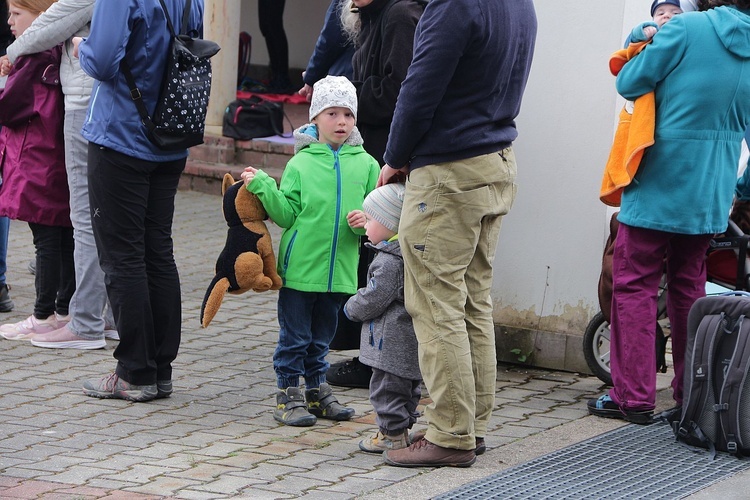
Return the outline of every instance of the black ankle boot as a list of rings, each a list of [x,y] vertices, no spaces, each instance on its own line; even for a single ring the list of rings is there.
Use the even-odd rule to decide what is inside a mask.
[[[0,287],[0,312],[10,312],[14,309],[14,304],[10,297],[9,292],[10,287],[6,284],[2,284]]]
[[[354,388],[369,388],[369,385],[372,373],[372,369],[359,361],[358,357],[354,357],[352,360],[331,364],[326,374],[327,382],[336,386]]]

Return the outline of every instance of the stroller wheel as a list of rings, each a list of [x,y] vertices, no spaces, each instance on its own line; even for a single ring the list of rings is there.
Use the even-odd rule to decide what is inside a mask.
[[[583,341],[583,353],[588,367],[594,375],[607,385],[612,385],[610,366],[610,324],[599,311],[590,321],[585,331]],[[662,326],[657,322],[656,326],[655,351],[657,366],[657,372],[666,373],[667,367],[665,356],[667,343],[669,336],[665,335]]]
[[[583,351],[585,360],[592,373],[603,382],[608,385],[612,385],[610,369],[610,324],[599,311],[591,320],[587,326],[583,339]]]

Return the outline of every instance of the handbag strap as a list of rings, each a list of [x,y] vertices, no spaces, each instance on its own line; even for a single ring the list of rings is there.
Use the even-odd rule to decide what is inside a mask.
[[[280,136],[285,138],[289,138],[293,137],[294,126],[293,125],[290,119],[284,110],[282,105],[282,112],[284,117],[287,121],[289,124],[292,131],[289,135],[285,135],[283,131],[283,126],[281,131],[277,131],[275,126],[273,126],[274,130],[275,133]]]
[[[124,56],[120,63],[120,68],[125,78],[130,90],[131,97],[145,126],[151,132],[157,127],[153,122],[143,101],[141,92],[138,88],[129,66]],[[182,24],[180,34],[186,34],[192,2],[192,0],[186,0],[182,18]],[[172,38],[176,37],[175,31],[164,0],[159,0],[163,9],[169,31]]]

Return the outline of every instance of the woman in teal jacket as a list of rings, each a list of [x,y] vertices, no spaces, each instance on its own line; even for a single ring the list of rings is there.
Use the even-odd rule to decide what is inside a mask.
[[[278,258],[278,272],[284,282],[278,298],[279,339],[273,360],[279,389],[274,418],[285,425],[312,426],[318,417],[339,420],[349,420],[355,411],[339,404],[325,380],[329,365],[325,358],[336,329],[339,310],[345,298],[356,293],[359,244],[365,221],[360,211],[366,195],[375,188],[380,171],[379,163],[362,148],[362,139],[355,126],[357,107],[356,89],[344,76],[329,76],[315,84],[310,109],[310,123],[295,131],[295,154],[286,166],[279,186],[263,171],[248,167],[242,175],[248,190],[258,195],[271,219],[283,229]],[[299,377],[304,378],[307,389],[303,395],[299,388]]]
[[[735,185],[742,138],[750,122],[750,0],[709,0],[710,11],[678,15],[664,26],[640,55],[626,64],[617,77],[617,90],[624,97],[631,100],[655,90],[656,102],[655,144],[646,151],[633,183],[624,190],[619,218],[620,223],[614,251],[610,363],[614,387],[609,394],[588,402],[589,412],[600,416],[620,418],[637,423],[649,423],[655,405],[655,363],[654,346],[657,289],[666,263],[668,302],[675,376],[672,382],[674,400],[679,408],[683,398],[683,373],[688,311],[697,298],[705,295],[705,255],[711,235],[726,230]]]

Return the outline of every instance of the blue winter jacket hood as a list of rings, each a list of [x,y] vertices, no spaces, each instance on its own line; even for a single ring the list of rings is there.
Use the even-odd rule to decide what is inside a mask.
[[[750,58],[750,17],[748,17],[749,11],[740,11],[734,8],[727,8],[725,9],[713,9],[707,12],[710,22],[724,46],[728,51],[743,59]]]

